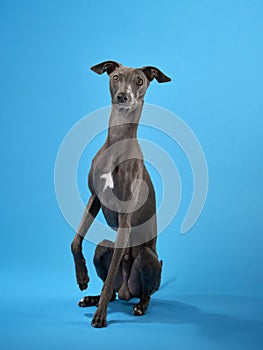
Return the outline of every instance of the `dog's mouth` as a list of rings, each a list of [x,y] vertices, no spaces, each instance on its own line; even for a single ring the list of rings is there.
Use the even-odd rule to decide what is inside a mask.
[[[137,101],[121,102],[116,101],[114,104],[115,105],[119,108],[130,109],[135,109],[137,106]]]

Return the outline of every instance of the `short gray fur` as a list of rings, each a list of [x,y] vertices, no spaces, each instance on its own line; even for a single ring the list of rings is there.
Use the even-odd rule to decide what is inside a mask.
[[[84,297],[78,304],[83,307],[97,305],[97,309],[91,323],[93,327],[106,327],[107,306],[109,302],[115,300],[117,292],[119,299],[128,300],[135,297],[140,299],[139,303],[133,306],[133,314],[139,316],[145,314],[152,294],[159,288],[161,278],[162,262],[158,260],[156,245],[157,231],[155,193],[150,177],[144,164],[141,149],[137,139],[137,130],[144,102],[144,96],[151,81],[155,79],[160,83],[172,80],[155,67],[149,66],[141,68],[133,68],[125,67],[114,61],[106,61],[90,68],[98,74],[107,73],[110,79],[110,90],[112,101],[112,105],[107,138],[105,143],[94,158],[89,174],[89,185],[91,196],[85,210],[78,230],[71,245],[75,266],[78,286],[82,290],[87,289],[89,280],[85,259],[82,252],[82,242],[95,217],[101,208],[109,226],[117,231],[117,238],[115,242],[103,240],[95,249],[94,264],[98,275],[104,282],[101,295]],[[129,211],[123,212],[109,209],[99,198],[97,191],[100,186],[105,197],[109,189],[122,202],[129,201],[133,195],[133,206],[140,192],[139,184],[132,193],[132,183],[137,179],[142,179],[147,185],[149,191],[146,202],[138,209],[133,210],[132,203]],[[124,162],[112,150],[115,143],[120,141],[132,139],[131,147],[123,150]],[[143,235],[143,243],[136,245],[131,244],[139,235]],[[96,176],[96,185],[94,181],[94,172],[98,167],[100,176]],[[129,159],[129,154],[138,154],[137,158]],[[100,158],[108,150],[107,157]]]

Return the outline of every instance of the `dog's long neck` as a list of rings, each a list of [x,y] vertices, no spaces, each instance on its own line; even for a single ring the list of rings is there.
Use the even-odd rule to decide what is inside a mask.
[[[113,104],[112,106],[109,124],[107,140],[107,144],[110,145],[124,139],[137,138],[137,131],[143,106],[143,101],[141,101],[134,110],[130,110],[126,108],[121,108],[118,106]]]

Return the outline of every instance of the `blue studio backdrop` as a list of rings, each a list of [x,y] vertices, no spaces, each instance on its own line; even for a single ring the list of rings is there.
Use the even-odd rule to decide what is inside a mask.
[[[94,2],[85,0],[67,1],[15,1],[0,0],[1,76],[1,256],[0,349],[53,349],[122,348],[125,341],[125,349],[150,347],[156,349],[164,345],[180,349],[263,349],[262,216],[262,133],[263,125],[262,110],[263,52],[262,41],[263,19],[263,4],[261,0],[139,1]],[[110,104],[107,75],[99,76],[90,71],[89,67],[110,58],[128,66],[139,67],[147,65],[156,66],[173,79],[171,83],[163,84],[152,82],[144,102],[159,106],[177,115],[188,124],[201,144],[206,157],[209,175],[208,196],[202,213],[195,225],[184,235],[180,233],[180,228],[191,199],[193,184],[191,169],[180,147],[164,136],[142,129],[139,135],[161,145],[173,159],[179,171],[182,183],[182,199],[176,217],[158,239],[158,253],[164,264],[161,289],[154,296],[146,316],[137,319],[132,316],[132,302],[126,303],[119,301],[111,304],[108,317],[109,327],[100,330],[94,329],[89,325],[95,309],[79,309],[76,302],[85,295],[99,293],[102,285],[95,272],[92,262],[95,245],[88,241],[83,245],[91,280],[88,291],[82,292],[77,288],[70,248],[74,232],[63,216],[57,203],[54,185],[54,169],[57,153],[66,134],[83,117]],[[95,138],[79,162],[78,184],[83,202],[88,201],[87,175],[91,160],[105,139],[105,132]],[[153,164],[148,164],[160,202],[162,188],[161,179]],[[102,130],[108,125],[101,125]]]

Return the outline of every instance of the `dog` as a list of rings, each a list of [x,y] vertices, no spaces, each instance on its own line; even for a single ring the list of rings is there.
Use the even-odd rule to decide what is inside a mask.
[[[115,300],[118,292],[118,299],[127,300],[134,298],[139,298],[139,302],[133,306],[133,314],[137,316],[144,315],[149,304],[151,295],[160,287],[162,267],[162,261],[159,261],[156,249],[157,229],[155,191],[148,172],[144,164],[142,152],[137,139],[137,131],[144,102],[144,96],[151,82],[156,79],[158,83],[168,82],[172,80],[156,67],[148,66],[140,68],[134,68],[126,67],[115,61],[106,61],[91,67],[91,70],[98,74],[108,73],[110,81],[110,91],[112,104],[107,138],[105,143],[93,159],[88,178],[88,183],[91,195],[71,246],[71,250],[74,258],[77,282],[81,290],[87,289],[89,280],[85,259],[82,252],[82,242],[95,217],[101,208],[108,225],[117,231],[116,242],[104,240],[97,245],[93,261],[98,275],[104,282],[101,295],[84,297],[79,303],[80,307],[98,306],[90,325],[98,328],[105,327],[107,323],[107,311],[108,303]]]

